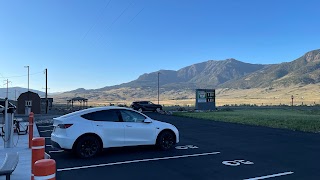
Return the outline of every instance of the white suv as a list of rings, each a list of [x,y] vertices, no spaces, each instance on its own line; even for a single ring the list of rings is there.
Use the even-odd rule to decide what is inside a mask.
[[[175,144],[179,142],[179,131],[174,125],[154,120],[144,114],[128,108],[111,106],[91,108],[74,112],[60,117],[54,118],[54,128],[51,136],[51,140],[53,147],[68,150],[73,150],[79,157],[86,158],[94,156],[104,148],[143,145],[157,145],[160,149],[165,150],[172,148]]]

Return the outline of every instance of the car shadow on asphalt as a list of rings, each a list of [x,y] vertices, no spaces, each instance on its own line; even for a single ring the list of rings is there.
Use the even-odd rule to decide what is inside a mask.
[[[161,151],[158,147],[151,145],[149,146],[139,146],[121,147],[107,148],[103,150],[100,154],[101,155],[113,155],[122,154],[126,154],[130,153],[131,154],[142,153],[153,152],[157,152]]]
[[[161,150],[156,146],[152,145],[145,145],[143,146],[117,147],[107,148],[103,149],[100,153],[93,157],[89,158],[88,159],[92,160],[102,158],[109,157],[107,158],[113,157],[111,158],[128,156],[135,157],[143,155],[160,154],[166,154],[174,151],[174,149],[165,151]],[[70,151],[65,151],[60,153],[51,155],[53,158],[57,158],[67,160],[73,160],[75,159],[84,160],[84,159],[77,157],[76,154],[75,154]]]

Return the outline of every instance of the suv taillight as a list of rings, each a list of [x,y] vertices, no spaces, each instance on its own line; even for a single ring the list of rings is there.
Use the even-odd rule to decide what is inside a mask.
[[[66,129],[72,126],[74,124],[58,124],[58,127],[62,129]]]

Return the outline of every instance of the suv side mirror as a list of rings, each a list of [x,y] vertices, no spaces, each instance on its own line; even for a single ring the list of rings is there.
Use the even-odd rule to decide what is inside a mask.
[[[146,119],[142,122],[147,123],[151,123],[153,122],[149,119]]]

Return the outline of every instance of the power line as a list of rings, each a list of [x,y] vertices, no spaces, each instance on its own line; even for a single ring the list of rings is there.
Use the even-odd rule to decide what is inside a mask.
[[[129,5],[123,10],[119,16],[115,19],[114,20],[111,24],[107,30],[110,29],[112,29],[110,28],[114,25],[112,24],[115,24],[115,22],[117,22],[120,17],[128,10],[130,6],[132,6],[133,3],[131,3],[133,2],[129,3]]]
[[[144,9],[145,8],[142,8],[129,22],[128,24],[130,24]]]
[[[0,78],[5,78],[3,79],[12,78],[16,78],[29,76],[27,75],[18,75],[20,76],[16,76],[4,77],[3,76],[1,77]],[[40,72],[38,72],[30,74],[29,75],[34,75],[39,74],[44,72],[42,71]]]
[[[131,5],[132,7],[133,2],[134,1],[130,2],[128,6],[121,12],[119,16],[116,17],[108,28],[106,29],[107,31],[111,29],[112,27],[120,18],[129,8]],[[103,34],[100,34],[102,35],[98,38],[97,42],[98,41],[103,37]]]
[[[109,27],[107,30],[110,30],[112,26],[124,13],[130,6],[130,5],[134,4],[133,1],[129,4],[129,5],[116,19]],[[145,8],[146,6],[145,4],[145,7],[142,8],[138,13],[133,16],[133,18],[127,23],[129,24],[142,12]],[[110,41],[103,44],[108,45],[109,45],[110,47],[111,43]],[[102,34],[97,41],[99,41],[103,36],[103,34]]]
[[[96,23],[94,23],[88,31],[87,31],[82,39],[83,40],[84,40],[90,31],[96,26],[98,22],[101,18],[103,14],[103,13],[110,3],[112,1],[110,0],[108,2],[104,7],[100,15],[97,19]]]

